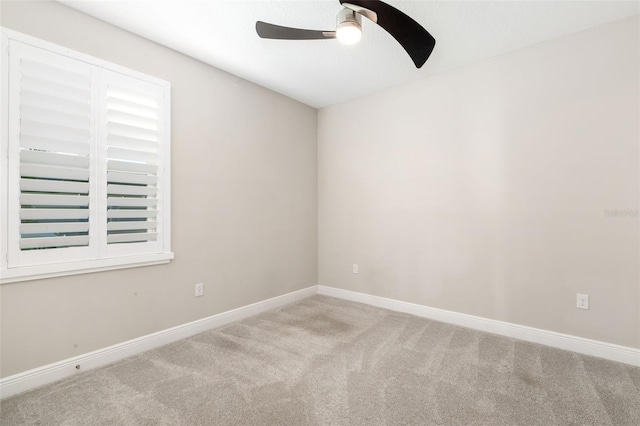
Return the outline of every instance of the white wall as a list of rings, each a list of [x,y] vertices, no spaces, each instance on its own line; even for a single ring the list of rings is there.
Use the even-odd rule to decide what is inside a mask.
[[[175,260],[166,265],[2,285],[0,289],[1,377],[7,376],[211,315],[316,284],[317,276],[316,110],[220,71],[195,60],[53,2],[1,2],[1,25],[167,80],[172,83],[172,238]],[[194,299],[194,285],[198,282],[205,282],[205,297]]]
[[[320,111],[318,120],[319,246],[319,284],[327,285],[420,304],[640,348],[639,217],[605,217],[605,209],[638,209],[639,173],[639,25],[638,16],[525,49]],[[576,310],[577,292],[590,294],[591,310]],[[351,264],[359,263],[360,274],[351,273]]]

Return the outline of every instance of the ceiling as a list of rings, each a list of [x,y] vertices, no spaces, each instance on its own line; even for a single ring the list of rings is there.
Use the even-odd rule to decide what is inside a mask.
[[[422,69],[416,69],[409,57],[396,41],[380,27],[364,19],[362,40],[354,46],[345,46],[334,40],[290,41],[260,39],[255,33],[255,21],[260,20],[281,25],[322,30],[334,30],[336,15],[341,8],[338,0],[135,0],[124,1],[108,0],[86,1],[58,0],[63,4],[198,59],[204,62],[317,108],[321,108],[498,55],[636,14],[640,13],[640,2],[600,1],[385,1],[407,14],[424,26],[436,38],[436,46],[432,55]]]

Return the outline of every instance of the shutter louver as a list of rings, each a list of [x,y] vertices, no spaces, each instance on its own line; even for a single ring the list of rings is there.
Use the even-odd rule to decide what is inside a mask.
[[[160,146],[159,129],[162,100],[159,90],[142,85],[133,88],[130,80],[127,85],[111,81],[106,87],[106,111],[107,187],[107,245],[130,243],[146,243],[158,240],[158,196]]]
[[[91,92],[91,76],[55,65],[51,62],[43,63],[33,58],[21,57],[19,64],[19,157],[20,237],[19,246],[21,251],[89,246],[89,213],[91,118],[90,114]]]

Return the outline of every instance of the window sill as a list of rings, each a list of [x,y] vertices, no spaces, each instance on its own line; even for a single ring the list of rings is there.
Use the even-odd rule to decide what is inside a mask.
[[[7,269],[0,271],[0,284],[5,284],[26,281],[82,274],[114,270],[170,263],[169,262],[174,258],[174,253],[166,253],[136,256],[131,256],[78,262],[55,264]]]

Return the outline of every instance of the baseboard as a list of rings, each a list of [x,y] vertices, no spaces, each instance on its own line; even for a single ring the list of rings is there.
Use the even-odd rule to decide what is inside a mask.
[[[312,286],[304,289],[279,296],[171,328],[134,339],[105,348],[71,358],[0,379],[0,399],[6,398],[85,371],[111,363],[197,334],[215,328],[276,308],[281,307],[317,294],[317,286]]]
[[[434,320],[531,342],[624,363],[640,367],[640,349],[632,348],[545,330],[444,310],[382,297],[327,286],[318,285],[318,294],[329,296],[414,315]]]
[[[320,285],[310,287],[215,315],[71,358],[0,379],[0,400],[103,365],[109,364],[133,355],[195,335],[202,332],[259,314],[268,310],[284,306],[317,294],[339,298],[378,307],[487,332],[620,362],[640,367],[640,349],[632,348],[505,322],[440,309],[337,288]]]

